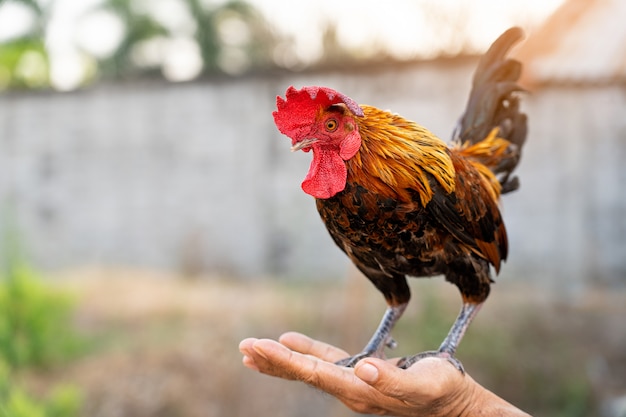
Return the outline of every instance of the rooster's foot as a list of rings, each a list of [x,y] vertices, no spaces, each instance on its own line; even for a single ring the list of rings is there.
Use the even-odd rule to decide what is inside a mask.
[[[382,347],[378,347],[377,349],[369,350],[365,350],[362,352],[353,356],[343,359],[339,361],[335,362],[336,365],[348,367],[352,368],[361,360],[368,357],[385,358],[384,352]],[[389,335],[383,345],[390,349],[395,349],[397,346],[397,342]]]
[[[400,359],[397,365],[399,368],[406,369],[420,360],[425,358],[432,357],[436,357],[445,359],[453,365],[457,369],[463,374],[465,374],[464,368],[461,362],[457,359],[450,353],[445,351],[426,351],[412,356],[408,356]]]
[[[372,351],[364,351],[353,356],[335,362],[336,365],[341,366],[352,368],[361,360],[369,357],[384,358],[384,354],[382,352]]]
[[[368,357],[375,357],[376,355],[372,352],[362,352],[360,353],[355,355],[335,362],[336,365],[341,366],[352,368],[361,360]]]

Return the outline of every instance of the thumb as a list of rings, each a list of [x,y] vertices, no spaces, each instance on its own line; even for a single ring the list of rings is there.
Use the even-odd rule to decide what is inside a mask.
[[[357,363],[354,370],[357,377],[383,394],[387,396],[402,400],[406,399],[406,395],[412,391],[412,387],[410,382],[410,378],[407,378],[406,371],[384,360],[375,358],[367,358]]]
[[[446,360],[439,358],[426,358],[419,361],[407,370],[401,369],[387,361],[375,358],[366,358],[355,365],[355,375],[360,379],[384,395],[404,401],[415,402],[428,402],[443,398],[465,390],[470,381]]]

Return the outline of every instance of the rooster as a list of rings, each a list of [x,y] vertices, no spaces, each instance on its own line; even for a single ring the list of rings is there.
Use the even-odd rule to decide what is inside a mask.
[[[479,61],[466,110],[455,128],[450,146],[423,127],[396,114],[358,103],[344,94],[325,87],[288,88],[285,99],[277,96],[277,110],[272,113],[277,129],[292,140],[292,151],[312,151],[313,159],[302,185],[303,191],[314,197],[319,213],[333,240],[384,296],[388,306],[376,331],[361,353],[337,363],[346,366],[353,366],[364,357],[384,357],[384,348],[396,345],[390,333],[411,299],[406,277],[428,277],[443,275],[461,291],[462,309],[438,350],[425,352],[403,358],[397,364],[405,369],[424,357],[434,356],[446,358],[463,373],[462,364],[455,357],[456,350],[466,330],[489,295],[492,267],[498,273],[508,251],[507,235],[498,204],[500,195],[517,189],[520,181],[510,175],[518,164],[525,139],[527,118],[520,110],[518,92],[523,91],[517,83],[522,69],[521,63],[505,56],[510,48],[523,37],[522,29],[514,27],[502,34]]]

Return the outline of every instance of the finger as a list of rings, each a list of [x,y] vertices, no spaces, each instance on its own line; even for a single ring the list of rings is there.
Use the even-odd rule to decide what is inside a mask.
[[[310,355],[289,350],[287,346],[268,339],[249,339],[241,343],[243,350],[248,358],[244,363],[254,362],[254,366],[262,373],[290,380],[299,380],[308,384],[336,397],[354,411],[367,414],[388,414],[406,408],[406,404],[402,404],[396,400],[385,396],[372,387],[356,377],[352,368],[342,367]],[[294,335],[296,340],[302,340],[302,335]],[[288,341],[291,336],[284,336]]]
[[[294,379],[294,378],[286,374],[284,369],[277,368],[271,361],[269,361],[262,350],[257,348],[256,345],[259,339],[253,338],[248,338],[240,342],[239,348],[244,356],[242,360],[243,364],[250,369],[269,375],[287,379]],[[270,340],[265,341],[279,346],[286,350],[286,348],[274,341]]]
[[[291,353],[287,348],[275,341],[267,339],[251,339],[244,340],[240,344],[240,349],[244,355],[243,364],[249,368],[268,375],[290,380],[295,379],[290,369],[279,366],[274,359],[268,359],[267,355],[265,351],[274,351],[273,356],[288,355]]]
[[[240,342],[238,347],[239,347],[240,352],[246,357],[252,357],[254,352],[253,346],[254,344],[258,339],[254,338],[246,338]]]
[[[253,358],[252,358],[248,356],[244,356],[242,360],[243,365],[252,370],[259,372],[260,370]]]
[[[254,358],[256,356],[253,347],[254,343],[259,339],[252,338],[248,338],[241,341],[239,345],[239,350],[243,355],[242,362],[244,366],[255,371],[261,371],[258,367]]]
[[[335,396],[344,396],[346,389],[372,389],[355,377],[352,369],[341,367],[313,356],[292,351],[283,345],[271,340],[261,339],[254,343],[254,349],[263,356],[273,371],[279,370],[280,375],[273,374],[288,379],[297,379]],[[263,373],[264,371],[263,365],[257,362]]]
[[[253,338],[246,338],[239,343],[239,350],[243,353],[244,353],[243,350],[246,349],[251,348],[251,346],[259,339]]]
[[[355,375],[384,395],[404,402],[417,403],[427,403],[456,393],[462,383],[463,375],[445,360],[438,358],[427,358],[419,361],[407,370],[401,369],[386,361],[374,358],[366,358],[355,365]]]
[[[348,353],[332,345],[316,340],[297,332],[289,332],[282,335],[279,339],[280,343],[297,352],[311,355],[329,362],[336,362],[349,356]]]

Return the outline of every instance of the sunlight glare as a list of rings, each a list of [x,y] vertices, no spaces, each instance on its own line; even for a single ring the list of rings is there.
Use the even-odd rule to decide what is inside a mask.
[[[249,42],[251,37],[250,30],[246,22],[236,15],[227,14],[219,19],[217,28],[220,38],[224,44],[231,46],[242,46]]]
[[[328,22],[336,26],[340,45],[367,57],[380,48],[397,59],[422,58],[433,58],[440,54],[453,55],[462,51],[477,53],[483,52],[501,32],[510,26],[517,25],[530,29],[555,10],[565,0],[513,0],[505,2],[498,2],[491,0],[396,0],[392,3],[375,0],[319,0],[315,2],[285,2],[281,0],[251,0],[264,14],[276,31],[293,39],[297,58],[313,63],[321,55],[320,32]]]
[[[148,5],[146,1],[146,12],[171,32],[183,36],[192,36],[196,30],[196,24],[186,3],[178,0],[151,0]]]
[[[69,50],[64,50],[66,51],[56,53],[54,58],[51,62],[50,69],[50,77],[51,83],[57,90],[64,91],[69,91],[75,89],[80,86],[85,76],[86,67],[83,56],[77,52]]]
[[[203,63],[200,50],[195,40],[188,38],[180,37],[167,42],[163,59],[163,74],[168,80],[176,82],[191,80],[200,74],[203,67]]]
[[[123,39],[125,32],[125,27],[118,17],[107,11],[97,11],[90,14],[80,21],[77,28],[76,38],[77,44],[99,59],[108,58],[113,54]]]
[[[148,68],[158,68],[162,62],[167,42],[167,38],[163,36],[156,36],[149,39],[138,42],[133,48],[131,52],[133,63],[139,67]]]
[[[16,38],[25,34],[32,28],[35,22],[35,16],[26,6],[19,3],[11,2],[2,4],[0,0],[0,42]]]
[[[378,0],[307,0],[288,2],[281,0],[249,0],[250,4],[259,10],[281,41],[274,49],[273,56],[277,65],[296,70],[317,62],[324,54],[324,33],[330,27],[336,29],[337,43],[358,57],[389,57],[397,59],[425,59],[461,53],[481,53],[505,29],[515,24],[532,30],[565,0],[511,0],[506,2],[490,0],[396,0],[392,3]],[[77,46],[99,58],[110,56],[123,39],[125,27],[120,20],[104,11],[94,11],[104,0],[55,0],[50,13],[45,42],[48,50],[54,85],[65,90],[79,85],[91,69]],[[175,39],[158,39],[136,47],[132,57],[147,66],[163,63],[163,72],[168,79],[181,81],[196,77],[204,67],[197,42],[192,39],[197,28],[187,3],[179,0],[136,0],[131,5],[140,14],[148,14],[167,28]],[[219,25],[218,32],[225,48],[218,63],[227,73],[240,74],[250,63],[242,48],[252,36],[244,21],[226,16]],[[0,41],[27,33],[35,23],[33,13],[19,3],[11,2],[0,5]],[[212,7],[228,0],[200,0]],[[91,10],[91,16],[84,15]]]

